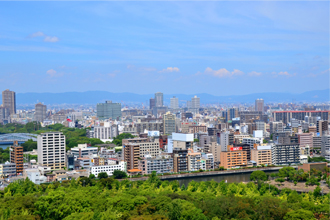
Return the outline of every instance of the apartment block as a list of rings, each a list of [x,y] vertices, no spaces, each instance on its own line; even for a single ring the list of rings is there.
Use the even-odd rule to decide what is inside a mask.
[[[300,162],[300,148],[299,144],[287,144],[285,145],[274,145],[271,147],[272,153],[272,163],[275,165],[280,165],[299,164]]]
[[[222,166],[226,169],[228,169],[240,167],[246,167],[247,165],[246,151],[242,151],[242,149],[240,148],[234,148],[230,146],[228,146],[228,151],[222,152],[220,154],[220,166]],[[233,149],[230,149],[231,148]]]
[[[271,147],[270,145],[260,146],[255,145],[253,149],[251,151],[251,160],[256,162],[257,166],[264,165],[271,165],[272,163],[272,154]]]
[[[160,174],[165,173],[169,173],[173,172],[173,157],[172,159],[169,155],[168,157],[155,157],[157,158],[147,157],[143,158],[140,160],[139,161],[138,169],[142,170],[142,174],[150,174],[154,171],[155,171]]]
[[[321,141],[321,155],[328,161],[330,161],[330,136],[328,135],[323,135]]]
[[[118,134],[118,126],[114,124],[115,125],[110,125],[110,123],[105,121],[104,126],[98,126],[94,127],[94,138],[97,138],[103,140],[111,139],[115,138]]]
[[[173,133],[172,136],[173,145],[173,149],[188,149],[193,147],[194,138],[193,134],[174,133]]]
[[[98,152],[98,148],[96,147],[88,147],[87,144],[78,144],[78,146],[73,148],[71,148],[71,152],[74,156],[75,158],[82,157],[88,157],[90,155],[97,154]]]
[[[7,162],[3,163],[5,164],[0,164],[0,177],[3,178],[9,176],[16,176],[17,174],[16,168],[16,164],[15,163],[11,163],[7,161]]]
[[[200,169],[201,169],[201,153],[199,152],[195,152],[191,149],[188,149],[188,171],[196,171]]]
[[[138,162],[140,155],[140,144],[130,143],[123,145],[123,150],[124,160],[127,164],[127,169],[129,170],[134,169],[138,169]]]
[[[62,132],[47,132],[49,133],[45,133],[38,135],[37,139],[38,151],[38,163],[42,166],[52,167],[50,168],[52,169],[63,169],[66,165],[66,157],[65,152],[66,154],[65,134],[64,136]]]
[[[312,148],[313,146],[313,134],[311,133],[299,133],[301,134],[297,134],[298,138],[298,143],[299,143],[301,147],[305,147],[308,146]]]
[[[105,172],[109,175],[107,176],[112,176],[114,171],[117,170],[124,171],[122,172],[127,172],[126,162],[122,161],[117,162],[119,163],[109,165],[91,166],[89,169],[90,173],[95,175],[97,177],[99,173]]]
[[[176,132],[176,125],[175,121],[176,119],[175,115],[168,112],[163,116],[164,130],[164,134],[168,135],[172,135],[171,134]]]
[[[18,141],[14,141],[13,147],[12,145],[10,148],[10,162],[16,164],[16,173],[18,174],[23,173],[23,147],[18,145]]]
[[[188,171],[188,150],[184,149],[174,149],[173,152],[173,171],[175,172],[179,172]]]
[[[123,138],[122,143],[124,147],[127,143],[138,143],[139,145],[140,154],[139,155],[140,158],[145,157],[145,155],[149,155],[153,157],[155,157],[159,155],[161,151],[160,148],[159,139],[157,138],[134,138],[132,139],[124,139]]]

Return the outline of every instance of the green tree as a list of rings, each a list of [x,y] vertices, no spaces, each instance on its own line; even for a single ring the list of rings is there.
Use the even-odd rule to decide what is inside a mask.
[[[122,179],[127,177],[127,176],[126,172],[118,170],[114,170],[113,175],[114,178],[117,179]]]
[[[290,211],[285,215],[283,219],[286,220],[316,220],[316,218],[314,216],[313,212],[312,212],[308,210],[301,209],[297,210],[294,210]]]
[[[268,178],[264,171],[258,170],[257,171],[253,171],[250,176],[250,180],[255,181],[261,180],[266,181]]]
[[[105,172],[101,172],[98,174],[98,178],[101,179],[108,178],[108,174]]]

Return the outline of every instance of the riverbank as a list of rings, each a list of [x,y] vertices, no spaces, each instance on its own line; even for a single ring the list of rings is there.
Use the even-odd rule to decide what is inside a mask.
[[[265,172],[275,172],[279,170],[284,167],[264,167],[260,168],[256,168],[244,169],[233,170],[213,171],[207,171],[196,173],[172,174],[174,175],[158,175],[157,177],[162,180],[167,180],[172,181],[170,180],[189,179],[194,178],[209,177],[213,177],[225,175],[234,175],[249,174],[257,170],[261,170]],[[148,179],[148,177],[138,177],[136,178],[129,178],[129,180],[134,181],[143,181]]]

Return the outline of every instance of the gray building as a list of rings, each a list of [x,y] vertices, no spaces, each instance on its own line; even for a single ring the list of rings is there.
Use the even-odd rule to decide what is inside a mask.
[[[328,161],[330,161],[330,136],[328,135],[324,135],[322,136],[321,149],[321,155]]]
[[[15,92],[11,91],[8,89],[6,89],[6,90],[2,92],[2,106],[9,109],[10,114],[16,114],[16,96]]]
[[[154,171],[155,171],[160,174],[165,173],[169,173],[173,172],[173,158],[169,157],[165,158],[159,157],[154,158],[148,157],[150,158],[144,158],[141,160],[139,160],[139,162],[138,166],[141,171],[142,169],[142,174],[150,174]]]
[[[279,132],[283,132],[283,123],[281,122],[270,122],[270,134],[273,134]]]
[[[138,122],[135,124],[136,128],[136,133],[141,134],[139,133],[144,133],[144,130],[153,131],[159,131],[161,133],[164,131],[163,126],[163,122],[159,122],[156,121],[152,122]]]
[[[42,104],[43,103],[39,103],[35,105],[35,110],[34,121],[41,122],[43,122],[46,118],[47,114],[46,116],[47,106]]]
[[[5,121],[9,122],[10,113],[10,109],[2,106],[0,106],[0,123],[4,123]]]
[[[179,107],[179,102],[178,98],[174,96],[174,97],[170,99],[170,108],[173,109],[178,109]]]
[[[115,119],[119,117],[121,117],[121,103],[112,103],[112,101],[107,101],[104,103],[98,103],[97,106],[97,117],[103,119],[107,119],[112,118],[110,119]]]
[[[286,145],[274,145],[271,147],[272,153],[272,164],[277,165],[282,165],[299,164],[300,162],[300,148],[299,144],[288,144]]]
[[[255,100],[255,111],[262,111],[260,112],[264,113],[264,100],[262,99],[259,99]]]
[[[163,116],[164,118],[164,134],[171,135],[171,134],[176,132],[176,125],[175,120],[176,122],[176,116],[174,114],[168,113]]]
[[[200,108],[200,98],[196,96],[194,96],[191,100],[191,108],[198,109]]]
[[[158,107],[163,107],[163,93],[159,92],[158,92],[156,93],[155,94],[155,106]]]
[[[0,177],[12,176],[16,176],[16,165],[15,163],[11,163],[7,161],[7,162],[3,163],[5,164],[0,164]]]

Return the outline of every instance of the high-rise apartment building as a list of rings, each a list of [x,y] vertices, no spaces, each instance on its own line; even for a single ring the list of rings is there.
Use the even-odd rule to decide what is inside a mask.
[[[121,103],[112,103],[112,101],[107,101],[104,103],[98,103],[97,106],[97,117],[102,118],[108,118],[115,119],[119,117],[121,117]]]
[[[46,119],[47,115],[46,116],[47,106],[42,104],[43,103],[39,103],[35,105],[35,110],[34,121],[41,122],[42,122]]]
[[[8,122],[10,115],[10,109],[2,106],[0,106],[0,123],[3,123],[6,119]]]
[[[134,143],[128,143],[123,146],[123,150],[124,160],[127,164],[127,170],[134,169],[138,169],[138,162],[140,155],[140,144]]]
[[[320,120],[318,120],[316,124],[316,132],[320,134],[320,136],[321,136],[328,131],[328,121]]]
[[[234,142],[234,134],[233,134],[228,131],[224,132],[223,131],[220,135],[220,139],[221,151],[227,151],[227,147],[228,145],[232,145]]]
[[[186,149],[174,149],[173,152],[173,171],[175,172],[179,172],[188,171],[188,150]]]
[[[155,94],[155,106],[158,107],[163,107],[163,93],[159,92],[158,92],[156,93]]]
[[[330,161],[330,136],[328,135],[323,135],[321,139],[321,155],[328,161]]]
[[[18,174],[23,173],[23,147],[18,145],[18,141],[14,141],[14,143],[10,148],[10,162],[16,164],[16,173]]]
[[[300,148],[299,144],[284,144],[282,145],[275,145],[271,146],[272,156],[272,164],[277,165],[282,165],[299,164],[300,162]]]
[[[179,107],[179,102],[178,98],[174,96],[174,97],[170,99],[170,108],[173,109],[178,109]]]
[[[65,134],[64,136],[62,132],[47,132],[49,133],[45,133],[38,135],[37,139],[38,153],[38,163],[42,166],[52,167],[50,168],[52,169],[63,169],[66,165],[66,145]]]
[[[176,132],[176,126],[175,122],[176,118],[175,115],[168,112],[162,117],[164,117],[163,120],[164,120],[163,124],[164,128],[164,134],[171,135],[171,134]]]
[[[276,111],[272,112],[272,113],[274,120],[275,121],[281,121],[285,124],[286,124],[291,121],[291,118],[294,118],[298,120],[305,120],[305,118],[306,116],[311,117],[320,117],[322,121],[323,120],[328,121],[329,117],[330,111]]]
[[[150,98],[149,101],[149,109],[153,109],[155,106],[155,99],[154,98]]]
[[[200,107],[200,98],[196,96],[194,96],[191,100],[191,102],[192,108],[197,109],[201,108]]]
[[[10,115],[11,114],[16,114],[16,96],[15,92],[11,91],[8,89],[6,89],[6,90],[2,92],[2,103],[3,107],[8,108],[9,108]]]
[[[262,99],[259,99],[255,100],[255,111],[262,111],[260,112],[264,113],[264,100]]]
[[[190,108],[192,108],[192,101],[189,101],[189,99],[186,103],[186,107],[189,109]]]

